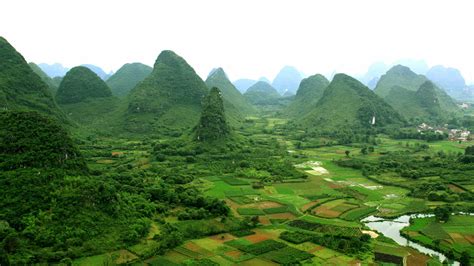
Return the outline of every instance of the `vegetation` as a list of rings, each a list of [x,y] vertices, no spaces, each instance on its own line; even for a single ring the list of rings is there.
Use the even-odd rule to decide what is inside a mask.
[[[232,115],[236,116],[239,114],[251,114],[255,112],[255,108],[249,104],[245,98],[242,95],[234,86],[230,81],[222,68],[217,68],[212,71],[207,78],[205,82],[207,86],[211,89],[216,86],[221,91],[224,102],[224,106],[226,110],[231,111],[228,115]]]
[[[280,96],[278,92],[271,85],[266,82],[262,81],[259,81],[253,85],[247,89],[247,90],[244,94],[245,98],[251,103],[255,105],[269,105],[276,104],[277,100]]]
[[[16,51],[4,38],[0,37],[0,109],[5,110],[31,110],[39,112],[46,115],[51,116],[64,122],[66,121],[64,114],[60,111],[55,102],[47,85],[41,79],[38,75],[34,73],[21,54]]]
[[[337,74],[325,90],[323,95],[313,110],[297,120],[299,124],[305,127],[315,127],[322,124],[324,128],[350,128],[354,127],[358,128],[379,127],[395,124],[402,124],[404,119],[391,107],[369,89],[358,81],[344,74]]]
[[[286,112],[288,116],[298,118],[310,112],[316,105],[319,100],[323,95],[324,91],[329,84],[329,81],[322,74],[317,74],[304,79],[300,83],[298,90],[294,99],[287,108]]]
[[[204,101],[200,121],[196,128],[195,137],[198,141],[212,141],[222,139],[227,137],[230,133],[230,129],[227,123],[225,113],[224,111],[223,98],[221,91],[217,88],[213,87]]]
[[[52,103],[51,108],[43,110],[28,106],[26,98],[41,101],[25,95],[22,84],[39,85],[48,95],[47,87],[14,50],[5,45],[0,50],[9,55],[9,60],[0,62],[0,87],[11,94],[6,102],[17,107],[0,111],[0,264],[149,265],[264,265],[276,263],[286,265],[319,265],[372,264],[383,258],[419,264],[441,264],[437,260],[408,247],[401,246],[381,233],[370,231],[362,219],[370,215],[386,218],[415,213],[430,213],[429,217],[412,219],[410,226],[401,232],[404,236],[456,259],[466,265],[472,264],[472,216],[458,214],[474,211],[474,149],[471,141],[451,141],[447,133],[449,129],[474,128],[471,117],[448,119],[448,125],[440,125],[445,108],[435,86],[429,82],[422,82],[415,90],[398,90],[412,95],[423,117],[432,117],[433,129],[421,130],[413,125],[418,119],[406,121],[384,100],[350,77],[339,73],[330,84],[321,74],[304,79],[296,96],[275,98],[251,106],[231,85],[222,69],[212,72],[205,84],[183,59],[170,51],[161,52],[151,74],[135,86],[127,97],[92,97],[86,92],[80,94],[82,101],[60,105],[61,111]],[[18,92],[1,85],[18,84]],[[212,84],[223,87],[207,89]],[[63,111],[69,117],[60,119]]]
[[[110,88],[113,94],[113,95],[121,97],[126,96],[136,85],[142,81],[151,73],[153,69],[146,65],[139,63],[131,63],[129,64],[125,64],[106,81],[107,84]]]
[[[201,102],[208,93],[208,89],[206,85],[193,69],[185,60],[171,51],[162,51],[158,57],[155,63],[153,71],[149,76],[135,87],[130,93],[127,114],[125,122],[125,127],[128,131],[140,133],[159,131],[163,131],[166,127],[170,127],[178,129],[190,128],[196,125],[199,119],[199,114],[201,110]]]
[[[109,88],[105,82],[87,67],[79,66],[80,67],[75,67],[68,71],[66,75],[61,82],[56,94],[56,99],[59,104],[68,104],[81,102],[87,99],[91,98],[95,98],[110,97],[112,94]]]

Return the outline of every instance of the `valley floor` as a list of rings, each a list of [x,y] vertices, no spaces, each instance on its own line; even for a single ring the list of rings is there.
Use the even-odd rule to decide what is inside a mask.
[[[287,149],[289,157],[297,168],[308,175],[308,179],[289,179],[278,182],[265,183],[263,187],[255,187],[256,179],[224,175],[211,174],[197,178],[190,184],[199,188],[206,195],[224,200],[231,209],[232,215],[239,219],[258,219],[258,226],[243,232],[229,232],[226,228],[226,222],[221,219],[179,221],[176,217],[170,216],[165,220],[183,230],[193,230],[202,226],[213,227],[215,234],[191,239],[161,255],[154,255],[153,250],[161,244],[153,237],[161,231],[158,222],[152,225],[149,235],[137,244],[120,250],[75,260],[73,265],[97,265],[130,263],[134,265],[274,265],[300,262],[305,265],[376,265],[393,260],[401,259],[405,265],[441,265],[441,261],[423,254],[411,248],[401,246],[377,232],[369,230],[360,220],[370,215],[389,218],[411,213],[424,212],[446,203],[408,196],[410,190],[396,182],[406,182],[405,178],[394,178],[392,184],[377,181],[378,177],[363,175],[361,170],[339,166],[336,161],[351,157],[363,156],[368,160],[375,160],[386,152],[402,150],[424,142],[419,140],[393,140],[384,136],[379,136],[375,151],[367,155],[360,154],[360,145],[340,145],[317,147],[296,147],[296,141],[285,136],[277,127],[286,123],[285,119],[269,118],[248,118],[253,121],[251,127],[239,130],[244,134],[252,134],[253,139],[273,139]],[[111,150],[111,155],[88,157],[90,169],[104,169],[126,165],[143,169],[152,168],[155,164],[150,153],[151,148],[146,142],[140,141],[108,139],[91,148]],[[474,225],[472,220],[458,225],[458,218],[441,227],[447,232],[441,245],[452,246],[461,253],[463,244],[472,253],[474,235],[467,228]],[[296,237],[312,236],[323,233],[330,237],[341,237],[348,240],[342,244],[334,245],[328,240],[289,241],[281,237],[283,232],[302,233]],[[414,225],[406,229],[407,234],[423,243],[432,241],[424,226],[429,223],[418,219]],[[461,152],[471,143],[460,143],[445,141],[428,143],[432,151]],[[369,234],[372,240],[367,242],[367,249],[350,251],[350,238],[360,237],[362,233]],[[453,192],[473,189],[474,183],[457,187],[453,184]],[[456,239],[463,233],[469,234],[463,241]]]

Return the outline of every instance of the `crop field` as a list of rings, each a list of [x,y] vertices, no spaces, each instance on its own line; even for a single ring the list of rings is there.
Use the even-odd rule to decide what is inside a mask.
[[[461,253],[466,250],[469,254],[474,255],[474,216],[460,215],[455,216],[451,216],[446,223],[437,222],[434,217],[426,218],[416,218],[411,225],[403,230],[405,232],[413,239],[429,245],[436,245],[435,242],[439,242],[439,247],[442,249],[448,249],[452,248],[456,252]]]
[[[373,153],[363,156],[358,145],[339,145],[297,149],[294,142],[279,135],[262,132],[257,129],[256,140],[274,138],[292,152],[289,159],[300,173],[306,174],[306,178],[268,182],[262,182],[262,186],[253,186],[257,180],[235,174],[200,174],[192,183],[206,196],[224,200],[234,218],[257,221],[256,227],[230,229],[216,219],[206,221],[180,220],[174,215],[165,218],[166,222],[172,225],[180,231],[189,234],[180,245],[161,255],[153,254],[159,247],[159,242],[152,237],[158,236],[163,225],[154,222],[153,233],[145,240],[118,251],[84,258],[74,261],[74,265],[81,265],[134,262],[149,265],[234,265],[275,265],[299,263],[303,265],[372,265],[374,261],[374,251],[380,250],[405,258],[409,265],[423,265],[431,261],[428,256],[398,245],[376,234],[369,244],[369,248],[357,254],[342,250],[331,243],[332,239],[342,238],[347,249],[351,241],[361,237],[366,229],[359,221],[370,214],[388,218],[410,213],[425,211],[445,203],[410,196],[410,187],[422,182],[437,182],[442,179],[438,174],[416,180],[408,179],[395,172],[385,172],[376,176],[364,175],[361,169],[340,166],[336,161],[351,158],[363,158],[369,161],[375,161],[388,152],[412,150],[415,144],[424,144],[422,140],[393,140],[381,135]],[[438,241],[441,249],[452,249],[458,254],[465,250],[474,256],[474,217],[453,216],[446,224],[435,223],[433,218],[416,219],[404,232],[412,238],[429,246]],[[110,140],[87,151],[92,154],[88,162],[92,169],[106,169],[115,167],[125,162],[133,167],[152,168],[157,163],[149,158],[151,146],[141,142],[129,142],[123,143]],[[447,141],[428,143],[433,152],[443,151],[448,154],[462,152],[466,145]],[[474,189],[474,185],[466,181],[448,183],[447,189],[454,193],[466,193]],[[285,121],[259,119],[254,127],[263,127],[267,130],[275,130]],[[203,228],[210,229],[203,235],[193,235]],[[192,169],[197,166],[191,163],[185,167]]]

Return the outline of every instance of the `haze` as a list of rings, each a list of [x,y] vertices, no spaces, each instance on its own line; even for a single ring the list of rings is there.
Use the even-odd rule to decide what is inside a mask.
[[[184,57],[203,78],[213,68],[219,66],[224,68],[232,80],[239,78],[256,78],[263,76],[272,79],[283,65],[295,66],[306,74],[342,72],[357,76],[363,74],[373,62],[382,61],[389,64],[400,59],[424,59],[431,66],[439,64],[458,68],[469,83],[474,82],[474,61],[472,57],[474,19],[472,15],[473,5],[471,1],[266,1],[214,1],[210,0],[198,1],[94,1],[90,0],[72,1],[41,1],[10,0],[2,2],[2,11],[0,17],[0,34],[10,41],[29,61],[40,63],[61,63],[68,67],[88,63],[97,65],[108,71],[115,71],[124,63],[140,61],[151,66],[161,50],[170,49]]]

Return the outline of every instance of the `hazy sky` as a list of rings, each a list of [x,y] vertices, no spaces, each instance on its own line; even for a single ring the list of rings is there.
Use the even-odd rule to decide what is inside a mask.
[[[150,1],[142,0],[125,1],[83,0],[2,0],[0,4],[0,33],[25,56],[28,61],[52,63],[59,62],[68,67],[86,63],[95,64],[108,71],[117,69],[125,63],[138,61],[152,66],[160,50],[172,49],[186,59],[204,79],[213,67],[222,66],[232,80],[243,77],[254,78],[265,76],[272,79],[283,65],[293,65],[307,74],[322,73],[327,75],[335,71],[356,75],[364,73],[370,64],[376,61],[392,62],[402,58],[425,59],[429,65],[441,64],[459,68],[467,80],[474,81],[474,1],[382,0],[313,1],[291,0],[286,1],[270,0],[188,0]]]

